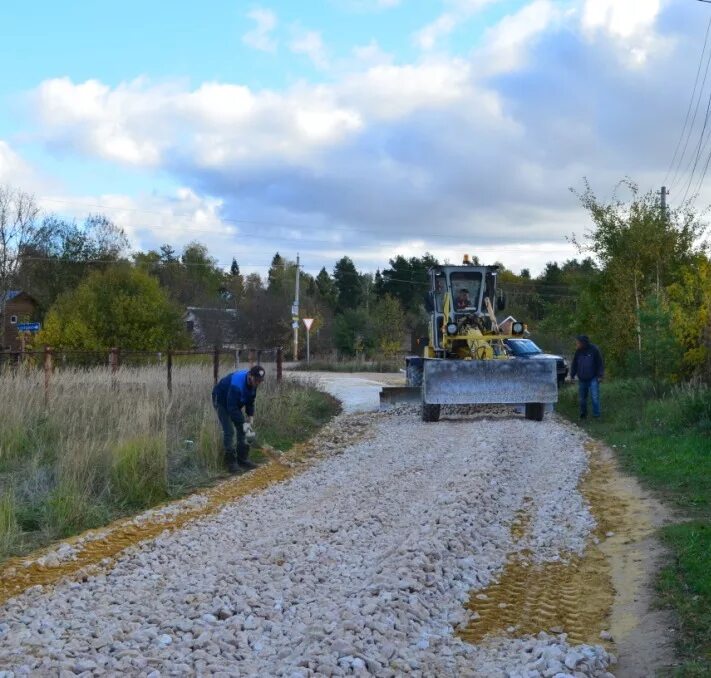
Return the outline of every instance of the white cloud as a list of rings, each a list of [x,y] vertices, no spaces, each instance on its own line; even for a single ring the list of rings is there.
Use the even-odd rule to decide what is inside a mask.
[[[315,66],[322,69],[327,68],[329,63],[326,49],[321,35],[318,31],[297,29],[296,34],[290,44],[291,51],[297,54],[302,54],[308,57]]]
[[[655,26],[661,7],[661,0],[627,0],[623,2],[616,0],[585,0],[581,18],[581,26],[590,39],[602,34],[616,41],[619,49],[627,54],[628,63],[638,66],[646,61],[650,52],[664,47],[664,43],[655,32]]]
[[[414,37],[416,43],[422,50],[431,50],[435,48],[440,40],[446,37],[459,26],[464,23],[486,6],[500,0],[448,0],[449,9],[442,13],[433,21],[418,31]]]
[[[278,90],[256,90],[238,83],[207,82],[193,88],[179,82],[157,84],[141,79],[111,87],[98,81],[47,80],[32,93],[29,109],[36,120],[35,136],[56,151],[91,156],[130,166],[156,168],[190,191],[205,215],[207,235],[200,235],[192,219],[180,228],[224,252],[230,251],[230,237],[256,253],[283,247],[307,252],[318,269],[346,251],[361,265],[374,268],[401,246],[445,252],[458,259],[464,246],[473,254],[536,270],[537,263],[572,255],[562,236],[583,230],[586,216],[567,189],[585,176],[604,191],[629,174],[645,185],[659,185],[672,154],[675,135],[657,133],[680,123],[679,102],[688,98],[689,65],[697,60],[699,47],[679,31],[647,20],[628,40],[607,13],[583,26],[583,0],[562,5],[552,0],[534,0],[488,29],[479,48],[467,57],[424,54],[412,63],[399,63],[373,43],[354,50],[354,58],[331,69],[323,83],[299,82]],[[178,212],[191,213],[190,199],[158,198],[154,209],[162,215],[152,237],[171,241],[170,223],[181,223]],[[649,34],[669,42],[669,52],[649,51],[646,61],[625,69],[625,41],[635,44]],[[141,224],[127,197],[124,217],[139,238]],[[219,196],[220,205],[203,205],[204,195]],[[252,229],[234,224],[232,219],[258,222]],[[449,3],[450,12],[477,5]],[[133,198],[144,211],[151,199]]]
[[[516,70],[525,64],[527,51],[535,40],[545,31],[553,26],[556,20],[561,18],[561,13],[551,0],[535,0],[515,13],[507,16],[486,32],[483,46],[476,53],[479,75],[492,75]]]
[[[249,12],[247,16],[255,22],[254,28],[247,32],[242,37],[243,43],[259,51],[274,52],[277,48],[277,44],[273,34],[278,22],[276,14],[271,10],[262,8],[258,8]]]

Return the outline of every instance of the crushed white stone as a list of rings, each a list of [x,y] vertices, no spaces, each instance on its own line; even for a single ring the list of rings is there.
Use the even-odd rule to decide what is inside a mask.
[[[0,607],[0,667],[16,675],[174,675],[197,674],[300,676],[332,675],[543,676],[605,676],[614,659],[600,646],[571,646],[564,635],[494,639],[479,647],[462,642],[454,632],[470,618],[463,607],[472,591],[487,586],[500,572],[509,554],[528,548],[538,561],[561,559],[581,551],[594,522],[575,486],[587,466],[582,437],[553,418],[541,423],[508,417],[505,424],[495,418],[426,424],[407,412],[373,416],[374,436],[314,465],[292,479],[236,501],[218,513],[128,551],[109,572],[47,590],[38,586]],[[515,543],[509,528],[522,507],[531,513],[530,534]]]

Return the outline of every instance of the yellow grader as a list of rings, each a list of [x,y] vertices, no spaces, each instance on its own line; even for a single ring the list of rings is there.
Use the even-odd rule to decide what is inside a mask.
[[[382,409],[399,402],[422,402],[422,421],[435,422],[439,420],[442,405],[508,404],[524,406],[526,419],[542,421],[546,406],[556,402],[558,393],[555,361],[543,360],[538,361],[517,359],[509,354],[504,339],[521,337],[525,328],[521,322],[513,322],[510,333],[502,333],[495,318],[494,303],[499,311],[505,309],[505,297],[497,287],[498,266],[476,266],[465,256],[462,266],[436,266],[429,270],[430,290],[427,296],[427,309],[430,313],[429,334],[422,357],[414,356],[406,358],[407,387],[384,387],[380,395]]]

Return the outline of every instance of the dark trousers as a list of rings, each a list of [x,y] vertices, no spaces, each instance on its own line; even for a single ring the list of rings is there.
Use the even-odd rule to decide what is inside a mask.
[[[249,444],[246,442],[243,427],[244,423],[244,416],[241,410],[231,414],[224,406],[213,402],[220,423],[223,431],[223,446],[227,462],[237,457],[238,462],[243,462],[247,460],[249,452]],[[237,438],[237,444],[235,448],[235,431]]]
[[[596,377],[590,380],[579,380],[579,396],[580,416],[587,416],[587,402],[588,392],[590,394],[592,405],[593,416],[598,417],[601,415],[599,381]]]

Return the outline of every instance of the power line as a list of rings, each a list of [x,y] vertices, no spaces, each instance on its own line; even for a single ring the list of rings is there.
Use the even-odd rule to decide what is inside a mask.
[[[696,75],[692,92],[681,133],[677,142],[673,157],[664,179],[665,185],[677,157],[678,152],[687,129],[688,124],[691,111],[696,94],[702,65],[708,42],[709,34],[711,27],[711,16],[707,25],[702,51],[700,55]],[[693,127],[693,121],[692,121],[682,154],[679,158],[679,162],[673,176],[671,184],[673,186],[676,180],[677,175],[683,161],[688,143]],[[708,59],[706,69],[704,76],[704,85],[705,83],[709,65]],[[702,88],[699,92],[699,102],[703,89],[703,84]],[[694,115],[694,121],[698,108],[698,101]]]

